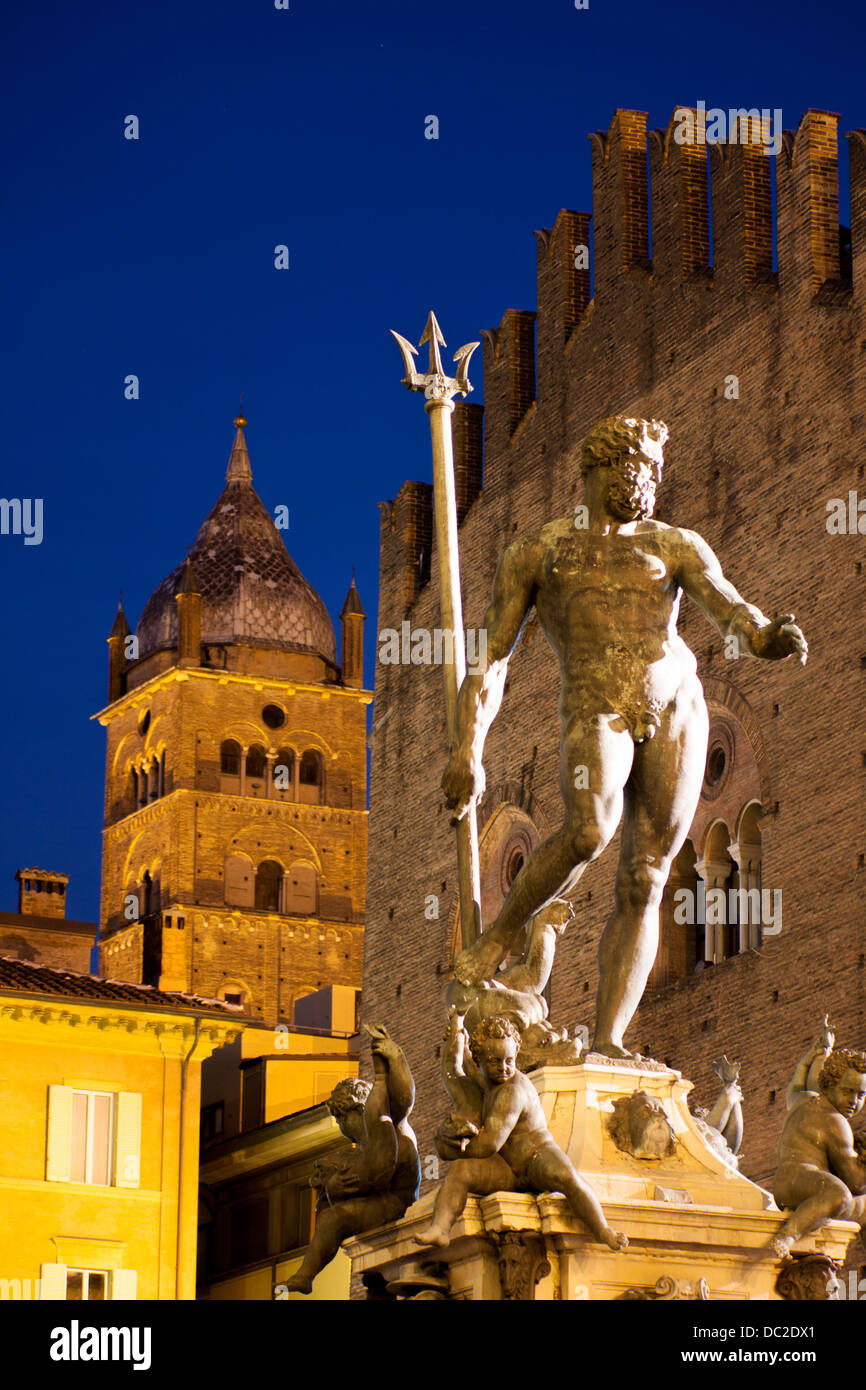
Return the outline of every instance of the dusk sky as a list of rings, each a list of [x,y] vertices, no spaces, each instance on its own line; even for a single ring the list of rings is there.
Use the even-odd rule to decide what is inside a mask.
[[[291,0],[287,11],[268,0],[58,4],[7,7],[1,91],[3,162],[2,386],[6,441],[0,485],[1,497],[44,500],[42,544],[0,534],[3,681],[0,909],[15,910],[15,869],[32,864],[70,874],[69,916],[97,920],[105,734],[91,715],[106,704],[107,639],[120,590],[133,627],[149,594],[183,556],[221,489],[241,390],[255,485],[267,507],[289,506],[288,548],[336,621],[354,566],[368,620],[366,683],[374,683],[379,501],[394,496],[405,478],[430,478],[429,433],[421,401],[401,388],[402,367],[390,327],[417,341],[433,306],[452,351],[513,308],[536,307],[534,227],[551,226],[560,207],[591,211],[589,131],[607,128],[617,106],[646,110],[649,128],[666,126],[676,104],[781,108],[784,128],[795,128],[807,106],[838,111],[842,132],[866,124],[861,15],[854,4],[736,0],[700,7],[635,0],[594,0],[580,12],[571,0],[447,0],[437,5],[394,0]],[[841,139],[841,222],[848,223],[847,147]],[[124,379],[139,377],[140,399],[124,399]],[[289,247],[289,270],[275,269],[275,246]],[[439,140],[424,138],[428,115],[439,117]],[[139,139],[125,139],[124,122],[138,117]],[[483,401],[479,352],[473,379]]]

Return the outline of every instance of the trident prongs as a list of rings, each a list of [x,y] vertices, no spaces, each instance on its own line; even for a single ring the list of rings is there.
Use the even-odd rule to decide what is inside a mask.
[[[472,391],[472,386],[468,379],[468,368],[469,362],[474,352],[479,346],[479,342],[473,342],[464,345],[454,354],[454,360],[458,365],[456,380],[460,394],[465,395]]]
[[[418,351],[409,340],[394,330],[390,330],[398,345],[402,354],[407,375],[403,379],[403,383],[409,390],[421,389],[426,382],[425,378],[415,370],[415,364],[412,358],[417,357]]]
[[[430,360],[427,374],[419,371],[414,360],[417,356],[417,350],[408,339],[394,330],[390,330],[399,347],[404,361],[405,373],[402,383],[410,390],[423,390],[428,398],[444,399],[448,400],[455,395],[465,396],[473,389],[468,379],[468,362],[479,343],[475,342],[463,345],[453,357],[458,366],[457,375],[453,378],[447,376],[443,368],[440,350],[446,343],[435,315],[431,310],[419,346],[429,343]]]
[[[446,343],[435,315],[431,309],[424,332],[419,342],[419,348],[429,341],[430,349],[428,375],[444,375],[439,349],[440,344],[444,347]]]

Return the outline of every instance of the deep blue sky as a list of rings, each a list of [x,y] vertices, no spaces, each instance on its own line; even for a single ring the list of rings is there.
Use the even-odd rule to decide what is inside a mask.
[[[105,704],[107,637],[120,587],[133,625],[148,595],[185,552],[222,485],[239,390],[244,392],[255,484],[267,506],[290,506],[289,550],[336,617],[354,566],[368,616],[367,680],[372,684],[378,553],[378,500],[394,496],[405,477],[430,477],[427,425],[420,401],[404,392],[390,326],[417,340],[434,305],[452,350],[499,320],[506,307],[535,307],[535,227],[551,225],[560,206],[591,209],[589,131],[607,127],[617,105],[649,111],[649,126],[665,126],[677,103],[782,108],[789,128],[809,105],[842,112],[842,131],[866,123],[862,19],[853,0],[732,0],[703,8],[646,0],[590,0],[589,11],[576,11],[572,0],[445,0],[437,5],[395,0],[291,0],[290,11],[276,11],[271,0],[147,0],[146,4],[19,2],[2,23],[2,393],[5,437],[0,496],[44,498],[45,532],[41,547],[0,535],[2,661],[0,909],[14,908],[16,867],[35,864],[70,873],[69,915],[95,919],[98,908],[104,733],[88,716]],[[122,380],[130,372],[141,377],[141,400],[124,401]],[[291,270],[274,270],[273,248],[289,245]],[[123,139],[124,116],[139,116],[140,140]],[[423,138],[427,114],[440,117],[439,142]]]

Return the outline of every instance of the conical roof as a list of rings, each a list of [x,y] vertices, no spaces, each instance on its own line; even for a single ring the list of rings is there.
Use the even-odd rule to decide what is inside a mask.
[[[336,646],[333,626],[324,603],[293,562],[272,517],[252,487],[252,475],[243,429],[244,421],[239,418],[226,476],[226,485],[201,527],[189,555],[197,590],[202,596],[202,643],[262,642],[314,653],[336,664]],[[159,647],[177,645],[177,605],[174,598],[182,582],[187,562],[185,558],[162,582],[147,601],[138,625],[139,653],[142,658]]]

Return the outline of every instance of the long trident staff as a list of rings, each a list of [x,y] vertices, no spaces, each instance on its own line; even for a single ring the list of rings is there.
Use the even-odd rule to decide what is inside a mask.
[[[479,343],[463,345],[453,357],[458,366],[456,378],[447,377],[444,371],[438,347],[446,344],[435,316],[431,310],[419,347],[429,342],[429,368],[426,375],[415,371],[416,349],[405,337],[391,330],[403,356],[406,373],[402,383],[411,391],[423,390],[432,435],[435,526],[440,568],[440,604],[443,630],[452,632],[451,659],[444,662],[447,725],[450,749],[453,753],[457,734],[457,698],[466,673],[464,634],[460,582],[457,515],[451,427],[455,395],[466,396],[472,389],[467,373],[469,360]],[[463,947],[470,946],[480,933],[480,877],[476,807],[473,800],[465,816],[456,822],[459,896]]]

